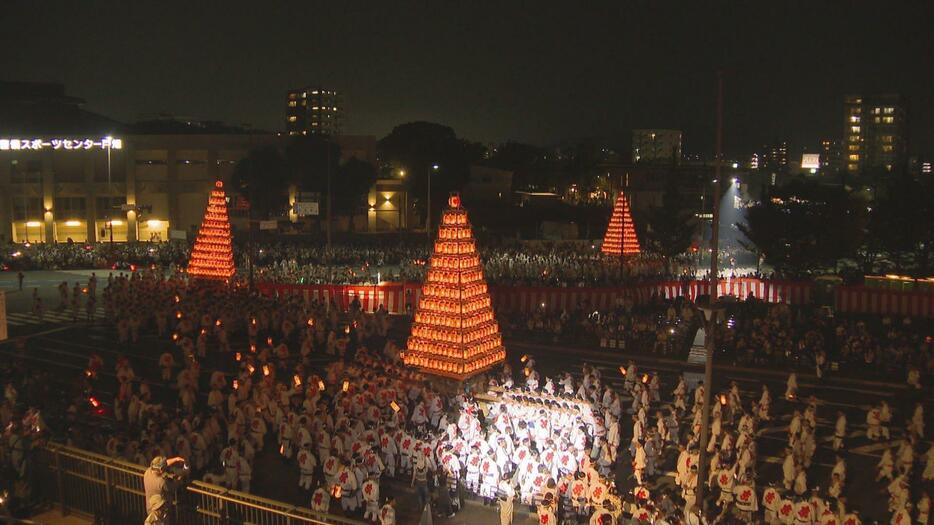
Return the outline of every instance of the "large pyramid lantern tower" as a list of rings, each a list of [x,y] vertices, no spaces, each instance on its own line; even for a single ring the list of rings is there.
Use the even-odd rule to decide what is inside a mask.
[[[616,200],[609,224],[606,231],[602,247],[602,253],[612,256],[631,256],[639,254],[641,250],[632,219],[628,200],[621,190]]]
[[[210,194],[202,223],[192,250],[187,271],[190,278],[217,281],[228,281],[234,274],[234,261],[232,247],[232,238],[227,206],[226,196],[222,181],[217,180]]]
[[[462,207],[459,195],[453,192],[448,201],[448,208],[444,210],[425,282],[417,306],[411,332],[403,356],[405,364],[419,367],[423,372],[446,377],[460,381],[479,373],[503,361],[506,357],[500,330],[494,316],[490,297],[466,210]]]

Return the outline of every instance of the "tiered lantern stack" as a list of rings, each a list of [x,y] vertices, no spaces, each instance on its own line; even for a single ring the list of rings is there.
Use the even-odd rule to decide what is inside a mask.
[[[222,181],[218,180],[210,195],[202,224],[193,247],[187,271],[190,278],[223,281],[229,280],[234,274],[234,262],[232,248],[232,239],[225,192]]]
[[[420,367],[424,372],[461,380],[493,366],[505,359],[505,352],[498,324],[494,318],[490,297],[484,278],[467,214],[461,206],[459,194],[452,194],[448,201],[449,207],[444,211],[429,268],[415,314],[411,332],[403,358],[407,365]]]
[[[624,193],[620,192],[615,203],[611,218],[607,229],[602,247],[602,253],[613,256],[630,256],[639,254],[641,250],[630,212],[629,203]]]

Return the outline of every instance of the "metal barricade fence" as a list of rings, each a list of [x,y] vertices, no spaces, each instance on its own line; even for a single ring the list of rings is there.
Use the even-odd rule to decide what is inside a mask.
[[[36,451],[37,485],[38,494],[47,501],[58,505],[64,515],[70,512],[94,518],[105,523],[142,523],[146,517],[143,481],[144,467],[64,445],[49,444]],[[179,525],[221,525],[245,523],[260,525],[364,525],[363,522],[340,517],[315,513],[308,509],[194,480],[178,490],[175,523]]]

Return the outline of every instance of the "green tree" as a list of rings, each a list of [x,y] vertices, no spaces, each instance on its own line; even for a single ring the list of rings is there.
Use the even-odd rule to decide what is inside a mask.
[[[497,168],[513,171],[513,182],[512,186],[513,190],[526,189],[535,184],[542,184],[544,180],[543,174],[551,173],[554,168],[553,164],[547,159],[544,150],[536,146],[510,141],[499,146],[488,164]]]
[[[406,187],[419,214],[425,216],[429,177],[431,177],[431,201],[433,218],[438,215],[446,200],[449,192],[460,190],[468,180],[470,164],[482,161],[483,150],[482,146],[458,138],[452,128],[439,124],[419,121],[396,126],[387,136],[380,140],[379,147],[382,158],[394,166],[405,170]],[[437,164],[438,170],[432,169]]]
[[[855,257],[863,238],[865,214],[861,212],[862,204],[840,187],[826,187],[813,183],[793,182],[787,186],[774,190],[756,205],[747,210],[745,223],[736,224],[745,239],[740,242],[746,248],[763,256],[768,264],[780,272],[789,275],[804,275],[823,268],[834,268],[841,259]]]
[[[292,137],[285,147],[285,157],[289,175],[289,182],[296,185],[300,190],[321,193],[323,199],[326,194],[328,185],[328,173],[331,173],[331,184],[334,185],[334,178],[340,164],[341,150],[338,144],[327,137],[319,135],[300,135]]]
[[[877,242],[893,264],[897,273],[907,273],[915,277],[926,277],[931,275],[934,261],[934,187],[930,181],[920,182],[908,176],[899,176],[884,186],[883,193],[873,204],[869,226],[869,237],[871,241]]]
[[[696,223],[686,200],[679,190],[677,182],[674,177],[668,177],[668,181],[664,192],[661,206],[652,207],[644,216],[645,222],[644,232],[645,246],[648,250],[669,258],[673,258],[683,255],[689,248],[696,230]]]
[[[266,218],[272,215],[277,215],[285,206],[287,202],[287,192],[290,179],[285,159],[277,148],[273,146],[265,146],[251,151],[235,165],[232,177],[232,186],[250,201],[254,218]]]
[[[337,213],[345,212],[353,213],[359,210],[365,202],[365,196],[376,181],[377,176],[375,167],[368,162],[359,160],[355,158],[351,158],[340,166],[336,177],[332,180],[333,204]]]

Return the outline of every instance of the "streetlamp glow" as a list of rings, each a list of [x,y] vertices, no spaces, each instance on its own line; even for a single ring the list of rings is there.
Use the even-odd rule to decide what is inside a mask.
[[[431,178],[432,172],[438,171],[440,167],[438,164],[432,164],[428,173],[428,183],[426,215],[426,232],[430,238],[431,232]]]

